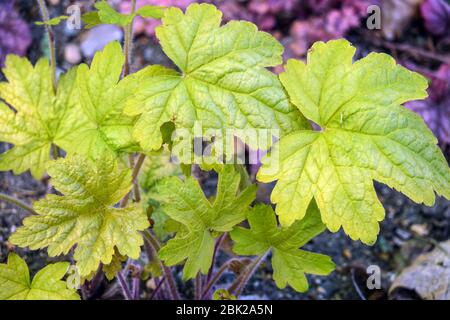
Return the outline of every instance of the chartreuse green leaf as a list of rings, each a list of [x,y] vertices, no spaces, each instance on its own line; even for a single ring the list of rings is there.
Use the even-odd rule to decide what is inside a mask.
[[[164,14],[161,25],[155,30],[164,51],[180,70],[180,73],[168,69],[143,79],[135,95],[127,101],[125,112],[132,116],[140,115],[134,130],[134,136],[145,151],[160,149],[163,139],[160,129],[163,124],[172,121],[177,129],[185,129],[194,135],[194,127],[198,121],[203,133],[211,129],[223,130],[228,128],[241,129],[279,129],[284,133],[306,127],[305,118],[288,101],[287,97],[277,77],[264,67],[277,66],[282,62],[283,47],[270,34],[258,31],[255,25],[242,21],[232,21],[221,27],[222,13],[212,5],[204,4],[191,4],[184,14],[179,8],[168,8]]]
[[[167,147],[163,147],[161,150],[153,152],[148,153],[140,171],[139,179],[139,183],[141,187],[146,193],[152,196],[157,194],[156,188],[159,182],[166,177],[171,176],[181,176],[181,171],[180,166],[171,161],[171,154]]]
[[[77,110],[77,117],[69,118],[63,122],[64,126],[73,127],[70,121],[76,121],[77,127],[66,135],[64,140],[59,143],[70,155],[75,153],[95,159],[106,153],[117,156],[124,152],[130,152],[139,151],[139,147],[131,135],[135,119],[122,113],[125,100],[132,94],[139,84],[141,76],[153,70],[149,68],[140,71],[121,80],[120,79],[124,62],[124,55],[118,42],[111,42],[100,52],[96,52],[90,67],[84,64],[78,66],[77,79],[77,88],[80,106]]]
[[[125,26],[130,24],[135,16],[131,14],[122,14],[118,12],[108,4],[108,2],[104,0],[97,2],[94,6],[98,11],[98,15],[101,22],[107,24],[113,24],[121,26]]]
[[[213,300],[237,300],[237,297],[229,293],[230,292],[226,289],[222,288],[217,290],[213,293]]]
[[[40,214],[25,218],[22,226],[11,236],[10,241],[14,244],[32,249],[37,249],[48,247],[48,255],[53,256],[67,253],[75,245],[74,257],[81,276],[87,276],[98,268],[100,262],[106,265],[110,264],[116,247],[120,254],[134,258],[138,258],[143,240],[139,231],[146,229],[149,225],[146,214],[139,205],[131,205],[125,208],[119,208],[115,206],[123,196],[127,194],[132,187],[130,170],[121,170],[117,162],[110,156],[104,156],[95,163],[78,156],[73,156],[52,162],[47,170],[52,178],[52,185],[65,196],[61,196],[52,194],[34,204],[34,208]]]
[[[61,21],[66,20],[69,18],[69,17],[65,15],[61,15],[61,16],[56,17],[46,21],[38,21],[34,23],[37,25],[49,25],[51,26],[58,25]]]
[[[69,267],[69,262],[60,262],[48,265],[39,271],[30,282],[30,275],[26,262],[14,253],[9,253],[7,264],[0,264],[0,300],[79,300],[80,298],[76,290],[67,288],[66,282],[62,280]]]
[[[99,11],[90,12],[83,15],[83,20],[87,25],[88,29],[92,27],[99,24],[112,24],[117,25],[123,27],[130,25],[136,16],[141,16],[145,18],[149,18],[160,19],[163,15],[164,11],[167,7],[148,5],[142,6],[133,13],[128,14],[124,14],[117,11],[106,1],[103,0],[98,2],[94,6]]]
[[[450,199],[450,171],[446,161],[437,145],[437,140],[426,126],[421,118],[400,105],[407,101],[426,97],[427,82],[425,78],[396,64],[393,58],[385,54],[372,53],[357,62],[351,63],[356,49],[345,40],[316,43],[308,53],[307,64],[296,60],[289,60],[280,78],[292,101],[306,117],[321,127],[321,131],[300,130],[281,139],[272,152],[280,161],[263,164],[257,178],[264,183],[279,179],[270,199],[278,205],[276,209],[282,225],[288,226],[298,219],[302,219],[311,200],[316,200],[324,222],[331,231],[336,232],[341,226],[352,239],[358,239],[367,244],[374,244],[379,230],[379,223],[384,217],[384,210],[376,195],[373,185],[373,179],[381,182],[403,193],[416,202],[431,205],[435,202],[435,192]]]
[[[112,258],[110,263],[102,266],[102,270],[106,278],[110,281],[114,279],[117,273],[118,272],[122,270],[122,263],[127,260],[127,256],[120,254],[116,247]]]
[[[160,19],[164,16],[164,12],[167,8],[168,7],[160,6],[149,5],[145,5],[141,7],[136,11],[136,15],[138,15],[145,18],[149,18]]]
[[[45,171],[45,167],[50,158],[50,150],[52,143],[59,145],[65,140],[67,134],[76,129],[79,124],[75,120],[72,112],[77,100],[75,86],[76,69],[71,70],[59,79],[57,93],[53,92],[51,76],[52,71],[46,58],[39,60],[34,68],[27,59],[12,55],[9,55],[6,60],[6,67],[2,70],[8,81],[0,83],[0,98],[13,107],[11,108],[0,102],[0,140],[15,145],[12,149],[0,155],[0,170],[13,170],[15,174],[19,174],[29,169],[36,179],[41,178]]]
[[[170,177],[161,181],[158,187],[161,202],[166,213],[172,219],[184,226],[159,252],[159,256],[168,265],[174,265],[186,261],[183,272],[183,279],[189,279],[195,277],[198,272],[207,273],[211,265],[214,248],[214,238],[224,232],[230,231],[235,225],[244,220],[249,206],[255,197],[256,187],[252,185],[238,194],[240,179],[239,173],[234,170],[233,166],[229,165],[224,167],[219,176],[217,194],[213,203],[206,198],[198,182],[189,176],[184,183],[178,177]]]
[[[84,13],[81,18],[84,24],[85,24],[85,28],[88,29],[92,28],[100,24],[102,24],[102,22],[97,11],[89,11],[91,12]]]
[[[255,206],[248,214],[247,218],[250,225],[249,229],[238,227],[233,230],[230,234],[232,239],[235,243],[232,250],[237,254],[242,255],[262,255],[270,249],[272,249],[272,258],[273,278],[279,288],[285,288],[287,283],[297,291],[302,292],[308,290],[308,283],[305,274],[327,275],[334,270],[335,266],[330,257],[320,254],[299,250],[299,247],[303,246],[313,238],[325,230],[325,227],[321,220],[319,210],[313,200],[304,218],[295,222],[291,226],[279,228],[277,223],[275,214],[270,206],[260,204]]]
[[[172,162],[170,152],[166,147],[161,150],[148,153],[145,161],[141,169],[139,177],[139,183],[142,189],[142,203],[147,212],[151,212],[151,218],[153,222],[152,228],[155,234],[160,240],[164,240],[170,234],[166,229],[166,223],[169,219],[169,218],[157,200],[158,196],[157,185],[164,177],[173,176],[180,176],[182,175],[180,167]]]

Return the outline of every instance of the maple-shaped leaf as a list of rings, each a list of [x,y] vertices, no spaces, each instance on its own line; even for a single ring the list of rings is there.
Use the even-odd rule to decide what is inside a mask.
[[[189,279],[195,277],[198,272],[207,273],[211,266],[214,247],[214,238],[221,233],[229,231],[237,224],[244,220],[250,203],[255,199],[256,186],[251,186],[238,194],[240,179],[240,174],[234,170],[233,165],[226,165],[219,174],[217,194],[213,203],[206,198],[198,182],[193,177],[187,177],[185,183],[176,177],[170,177],[161,181],[157,188],[160,196],[159,200],[162,204],[165,212],[170,218],[180,223],[183,227],[159,252],[159,256],[168,265],[173,265],[186,261],[183,272],[183,279]]]
[[[268,129],[281,129],[282,133],[306,127],[305,118],[289,102],[278,78],[264,67],[277,66],[282,62],[283,46],[268,33],[258,31],[256,26],[248,22],[240,21],[232,21],[221,27],[222,13],[210,4],[191,4],[184,13],[178,8],[167,8],[162,19],[162,25],[156,28],[156,34],[164,51],[180,70],[180,73],[167,69],[160,69],[165,71],[143,79],[135,96],[128,100],[124,111],[130,115],[140,115],[134,130],[134,135],[145,151],[159,149],[163,141],[160,129],[164,123],[173,122],[176,128],[186,129],[193,133],[196,122],[200,123],[203,132],[213,129],[219,130],[228,128],[243,129],[261,128]]]
[[[117,156],[124,152],[133,152],[141,150],[132,135],[133,127],[136,119],[123,113],[125,102],[133,96],[135,91],[141,84],[141,77],[146,77],[158,74],[162,70],[158,67],[148,67],[120,80],[125,58],[119,43],[115,41],[110,43],[101,51],[96,53],[90,67],[84,64],[78,66],[77,83],[80,107],[73,110],[77,113],[77,129],[71,131],[60,144],[69,154],[75,154],[86,155],[92,159],[96,159],[106,153]],[[62,124],[68,127],[73,119],[69,118]]]
[[[267,164],[268,157],[263,161],[263,165],[258,174],[258,180],[266,182],[279,179],[271,196],[282,225],[289,225],[298,219],[302,219],[311,200],[315,198],[322,215],[322,219],[330,231],[335,232],[342,226],[345,232],[353,239],[358,239],[367,244],[375,243],[379,229],[379,223],[384,217],[384,210],[374,190],[373,179],[381,182],[403,193],[416,202],[431,205],[435,202],[435,191],[446,198],[450,198],[450,171],[446,161],[437,145],[437,140],[420,117],[401,105],[406,101],[426,97],[427,79],[396,64],[393,58],[385,54],[373,53],[352,64],[355,49],[345,39],[325,43],[319,42],[314,45],[308,55],[307,64],[296,60],[289,60],[280,78],[292,101],[306,117],[321,127],[320,131],[300,130],[282,138],[271,153],[280,159]]]
[[[36,274],[31,282],[28,266],[24,260],[14,253],[9,253],[7,264],[0,264],[0,300],[79,300],[80,298],[76,290],[67,288],[66,282],[61,280],[67,272],[70,265],[68,262],[60,262],[48,265],[36,273]]]
[[[112,24],[117,25],[121,27],[125,27],[131,24],[133,20],[136,16],[140,16],[144,18],[149,18],[160,19],[163,15],[164,11],[167,7],[151,5],[146,5],[142,6],[133,13],[126,14],[116,11],[107,1],[103,0],[98,2],[94,6],[99,11],[90,12],[83,15],[83,21],[87,24],[87,28],[90,28],[94,26],[102,23],[107,24]]]
[[[116,156],[122,152],[132,152],[140,150],[132,135],[132,131],[135,119],[122,113],[124,103],[140,84],[140,77],[149,70],[143,70],[120,80],[122,69],[125,59],[119,43],[115,41],[110,43],[101,51],[96,53],[90,67],[84,64],[80,65],[77,72],[77,86],[80,106],[77,110],[77,116],[68,118],[63,122],[63,126],[74,127],[73,121],[77,124],[76,129],[71,131],[60,144],[70,155],[75,153],[95,159],[106,153]]]
[[[78,124],[74,121],[71,111],[76,103],[75,85],[76,69],[71,70],[60,78],[56,95],[53,90],[51,76],[52,71],[46,58],[39,60],[34,68],[27,59],[12,55],[8,55],[6,62],[6,66],[3,70],[8,82],[0,82],[0,97],[14,109],[9,108],[6,104],[0,102],[0,140],[15,145],[12,149],[0,155],[0,170],[13,170],[15,174],[19,174],[29,169],[37,180],[45,173],[45,167],[50,158],[50,150],[52,143],[59,145],[63,142],[67,134],[76,128]]]
[[[110,156],[104,156],[95,163],[78,156],[74,156],[52,162],[47,170],[52,178],[52,185],[65,196],[51,194],[34,204],[34,209],[40,214],[25,218],[23,224],[10,238],[11,243],[21,246],[27,246],[32,250],[48,247],[48,255],[53,256],[67,253],[76,244],[74,255],[81,276],[86,276],[97,269],[100,262],[106,265],[110,263],[116,246],[120,254],[134,258],[138,258],[143,240],[139,231],[146,229],[149,225],[146,214],[139,205],[132,205],[125,208],[118,208],[114,206],[129,192],[132,187],[130,170],[120,170],[118,163]]]
[[[77,75],[77,86],[80,103],[79,115],[77,121],[80,125],[66,139],[63,148],[70,153],[76,153],[86,155],[94,159],[100,156],[104,153],[117,154],[124,151],[136,151],[137,147],[131,135],[134,119],[123,114],[123,101],[133,92],[133,87],[137,85],[130,76],[120,82],[124,58],[120,44],[116,42],[112,42],[105,47],[103,51],[96,53],[90,67],[84,64],[80,66]]]
[[[237,227],[229,234],[234,242],[233,251],[239,255],[262,255],[270,249],[272,250],[272,258],[273,278],[279,288],[285,288],[287,283],[296,290],[300,292],[305,292],[308,288],[308,283],[305,274],[327,275],[334,270],[335,266],[330,257],[320,254],[308,252],[299,249],[313,238],[325,230],[325,225],[321,222],[320,214],[315,202],[312,202],[304,218],[293,223],[291,226],[279,228],[274,211],[270,206],[260,204],[255,206],[248,214],[247,218],[250,225],[249,229]]]

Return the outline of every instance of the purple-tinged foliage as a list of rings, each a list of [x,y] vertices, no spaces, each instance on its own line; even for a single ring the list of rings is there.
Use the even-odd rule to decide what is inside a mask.
[[[189,5],[194,2],[201,2],[203,1],[187,0],[137,0],[137,9],[145,5],[169,6],[173,6],[185,10]],[[144,33],[150,36],[154,36],[155,32],[155,28],[160,24],[160,20],[150,19],[145,19],[141,17],[137,17],[134,22],[134,33],[139,34]],[[119,11],[123,13],[130,13],[131,9],[131,0],[126,0],[121,2],[119,7]]]
[[[246,20],[255,23],[259,29],[269,32],[279,39],[284,38],[283,42],[287,45],[286,58],[303,56],[312,43],[320,40],[325,41],[345,37],[349,30],[361,26],[361,20],[367,13],[367,6],[374,4],[380,4],[380,0],[250,0],[246,1],[238,0],[198,0],[197,2],[213,3],[223,12],[224,21],[237,20]],[[136,34],[144,33],[153,37],[155,27],[161,23],[157,20],[136,18],[134,28]],[[179,0],[175,1],[161,0],[137,0],[137,7],[148,4],[166,6],[171,5],[185,9],[193,0]],[[128,13],[131,9],[129,0],[121,3],[120,12]],[[289,35],[282,33],[289,30]]]
[[[413,111],[421,115],[430,128],[437,137],[440,143],[445,144],[450,144],[450,65],[443,64],[439,69],[431,78],[432,82],[428,90],[429,96],[426,100],[409,102],[405,105]]]
[[[307,51],[311,44],[317,41],[325,41],[345,37],[346,33],[351,29],[360,26],[361,20],[367,13],[367,7],[373,4],[377,4],[378,1],[363,0],[359,1],[349,0],[323,0],[317,1],[307,0],[305,6],[305,10],[309,10],[311,14],[307,15],[307,19],[301,19],[294,22],[291,27],[290,31],[291,39],[286,52],[287,58],[298,56],[303,56]]]
[[[421,6],[421,14],[424,20],[426,29],[432,34],[437,36],[441,36],[448,35],[450,28],[450,4],[443,0],[425,0]]]
[[[32,40],[30,30],[26,22],[22,19],[14,8],[14,1],[0,1],[0,66],[3,66],[7,55],[10,54],[25,55],[29,46],[30,46]]]

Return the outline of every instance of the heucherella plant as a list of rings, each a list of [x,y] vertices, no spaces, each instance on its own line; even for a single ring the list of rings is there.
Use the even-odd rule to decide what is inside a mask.
[[[46,59],[40,59],[34,67],[25,58],[9,55],[6,61],[6,65],[3,71],[8,81],[0,83],[0,97],[6,103],[0,102],[0,116],[1,122],[0,137],[2,141],[14,144],[12,149],[0,155],[0,170],[13,170],[16,175],[29,170],[36,179],[42,178],[46,170],[46,165],[50,158],[50,150],[57,145],[65,144],[67,137],[77,125],[75,109],[76,93],[75,85],[76,69],[71,70],[60,78],[57,92],[52,89],[51,72],[50,67]],[[5,103],[9,104],[12,108],[8,107]]]
[[[313,200],[306,215],[302,220],[298,220],[289,227],[279,229],[277,223],[273,210],[270,206],[258,204],[249,213],[247,218],[250,225],[250,229],[238,227],[231,232],[231,236],[235,244],[233,249],[236,254],[243,255],[262,255],[272,248],[272,266],[274,271],[273,278],[279,288],[284,288],[288,284],[292,286],[295,290],[302,292],[308,290],[308,284],[304,273],[324,275],[328,274],[334,269],[335,265],[328,256],[304,251],[298,249],[323,231],[325,227],[321,221],[319,212],[317,207]]]
[[[400,66],[389,55],[373,53],[352,64],[352,60],[355,50],[345,39],[325,43],[316,43],[309,52],[306,64],[297,60],[289,60],[280,78],[292,101],[307,118],[321,127],[320,131],[299,130],[283,137],[275,148],[279,153],[280,162],[279,171],[264,165],[257,175],[259,180],[265,182],[279,180],[271,196],[272,202],[276,203],[281,224],[287,226],[297,219],[302,219],[312,198],[316,200],[322,216],[322,220],[333,233],[341,227],[354,240],[359,239],[366,244],[374,244],[379,230],[378,222],[384,219],[384,210],[376,195],[373,185],[373,179],[381,182],[403,193],[416,202],[434,205],[435,192],[450,199],[450,175],[447,163],[437,144],[437,140],[419,116],[400,105],[406,101],[426,98],[427,82],[425,78]]]
[[[199,271],[206,274],[210,268],[214,251],[214,239],[224,232],[228,232],[245,219],[248,207],[255,198],[256,186],[250,186],[237,195],[241,178],[238,172],[234,170],[233,166],[226,166],[219,174],[219,179],[217,187],[217,193],[213,204],[205,197],[197,181],[191,177],[186,178],[185,183],[176,177],[167,178],[160,183],[157,190],[165,211],[170,218],[180,223],[182,227],[174,238],[168,241],[167,245],[163,247],[159,253],[160,258],[170,266],[186,260],[182,276],[186,279],[194,278]]]
[[[63,253],[67,254],[72,247],[76,244],[74,255],[81,276],[87,276],[98,268],[100,263],[107,264],[111,263],[115,247],[122,254],[135,259],[139,257],[140,247],[143,243],[142,235],[138,231],[144,230],[150,226],[143,208],[136,204],[121,208],[114,207],[132,188],[132,176],[130,170],[120,170],[116,161],[106,156],[102,158],[95,164],[78,156],[68,156],[67,158],[54,161],[48,166],[48,172],[52,179],[52,184],[63,196],[51,194],[35,203],[34,208],[38,214],[25,218],[23,227],[19,228],[10,238],[11,243],[23,246],[28,246],[32,249],[48,247],[48,255],[53,256]]]
[[[335,232],[342,228],[353,239],[369,245],[375,243],[385,213],[372,184],[377,181],[396,189],[418,203],[433,205],[436,193],[450,199],[450,171],[436,139],[420,117],[402,106],[404,102],[426,98],[427,82],[425,78],[400,66],[389,55],[374,53],[354,62],[355,48],[345,39],[317,43],[310,49],[306,62],[290,59],[279,77],[267,68],[282,64],[283,47],[275,38],[246,21],[231,21],[223,25],[221,12],[210,4],[192,4],[185,10],[147,6],[138,9],[134,0],[130,14],[119,13],[105,1],[100,1],[83,18],[88,28],[104,22],[125,28],[125,43],[112,42],[94,56],[90,63],[75,67],[56,79],[54,54],[50,63],[41,58],[34,67],[27,59],[9,56],[3,71],[7,79],[0,86],[0,140],[13,146],[0,156],[0,169],[19,174],[29,170],[37,180],[49,174],[51,187],[47,195],[30,206],[5,194],[0,197],[31,213],[9,239],[11,244],[35,250],[47,249],[48,256],[73,261],[50,264],[37,273],[31,282],[27,265],[16,253],[10,253],[7,264],[0,264],[0,299],[79,299],[78,288],[84,299],[104,281],[117,281],[126,300],[146,297],[140,283],[152,276],[157,285],[149,298],[176,299],[189,297],[178,292],[174,269],[182,265],[182,281],[194,281],[194,299],[236,299],[263,262],[270,262],[275,284],[281,289],[288,285],[300,293],[308,290],[307,274],[326,276],[336,267],[331,258],[302,248],[325,230]],[[138,15],[162,20],[155,33],[164,52],[178,69],[152,65],[130,74],[130,60],[133,20]],[[256,203],[257,184],[249,176],[244,163],[236,163],[237,143],[221,157],[221,145],[230,131],[234,142],[240,137],[251,149],[269,150],[256,177],[261,182],[277,181],[271,196],[273,205]],[[213,162],[198,163],[202,169],[217,172],[217,189],[214,196],[204,193],[201,182],[192,175],[192,157],[183,157],[182,147],[193,148],[197,138],[215,143]],[[64,17],[49,18],[43,1],[39,0],[47,32]],[[244,139],[251,130],[269,132],[269,141],[263,143],[258,139]],[[230,286],[217,284],[228,269],[236,274]],[[81,288],[74,286],[73,276],[78,277]],[[189,133],[181,140],[179,131]],[[233,257],[221,264],[227,254]]]
[[[32,281],[30,281],[30,274],[27,265],[24,260],[14,253],[11,253],[8,258],[7,264],[0,264],[0,300],[79,300],[80,298],[76,290],[67,288],[66,282],[61,280],[67,272],[70,264],[67,262],[60,262],[48,265],[44,268],[37,272]]]
[[[76,122],[77,126],[60,145],[63,149],[72,154],[76,153],[92,159],[96,159],[104,154],[110,154],[117,157],[120,153],[139,151],[139,147],[131,135],[135,119],[123,113],[123,102],[139,84],[141,76],[144,70],[120,79],[125,60],[125,57],[118,42],[112,42],[105,47],[103,51],[96,54],[90,66],[83,64],[77,67],[76,87],[78,98]],[[84,143],[79,143],[80,139]]]
[[[258,31],[255,25],[242,21],[232,21],[220,27],[222,13],[213,6],[192,4],[184,13],[178,8],[168,8],[162,19],[162,25],[156,29],[156,34],[165,53],[181,71],[166,69],[144,80],[133,98],[126,102],[125,111],[128,115],[139,117],[134,129],[134,136],[145,150],[159,149],[163,141],[159,128],[166,122],[173,122],[176,127],[193,129],[195,121],[200,121],[205,131],[209,128],[220,129],[278,128],[284,133],[307,128],[305,119],[296,108],[289,103],[286,94],[276,76],[265,68],[281,64],[283,48],[279,42],[267,33]]]

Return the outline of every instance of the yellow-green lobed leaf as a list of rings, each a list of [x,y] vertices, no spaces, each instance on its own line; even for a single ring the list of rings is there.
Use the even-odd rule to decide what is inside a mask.
[[[15,174],[20,174],[29,169],[36,179],[41,178],[45,172],[45,167],[50,158],[50,150],[52,142],[59,145],[65,139],[67,134],[76,129],[77,125],[76,121],[67,121],[76,103],[77,99],[75,88],[76,69],[72,69],[60,78],[56,95],[52,89],[51,70],[47,59],[40,59],[34,68],[27,59],[12,55],[9,55],[6,60],[6,66],[3,71],[8,81],[0,83],[0,98],[13,107],[14,111],[5,104],[0,101],[0,140],[15,145],[12,149],[0,155],[0,170],[13,170]]]
[[[130,170],[121,170],[117,162],[110,156],[105,155],[95,163],[78,156],[74,156],[52,162],[48,170],[54,186],[64,196],[50,195],[34,204],[34,208],[40,214],[25,218],[22,226],[10,237],[10,242],[23,247],[27,246],[32,250],[48,247],[48,255],[53,256],[67,253],[75,245],[74,257],[81,276],[86,276],[97,269],[100,263],[110,264],[116,247],[120,254],[128,256],[135,259],[139,257],[140,247],[143,243],[142,235],[138,232],[147,228],[149,224],[146,214],[137,203],[124,208],[119,208],[115,206],[123,196],[127,194],[132,187]]]
[[[76,82],[80,105],[73,109],[73,117],[67,117],[63,123],[65,127],[73,128],[59,144],[70,154],[78,154],[86,156],[92,159],[96,159],[106,153],[116,157],[125,152],[132,152],[140,150],[137,143],[132,136],[132,132],[135,119],[122,113],[125,102],[140,84],[140,77],[149,70],[142,70],[121,80],[120,79],[125,58],[119,42],[111,42],[101,51],[96,53],[90,67],[84,64],[80,65],[78,69]]]
[[[68,19],[69,17],[65,15],[62,15],[51,19],[47,21],[40,21],[34,23],[37,25],[48,25],[53,26],[57,25],[62,21]]]
[[[114,8],[110,6],[108,2],[103,0],[95,3],[95,7],[98,11],[98,15],[99,19],[102,23],[109,24],[114,24],[123,27],[131,24],[132,20],[133,20],[134,16],[133,14],[124,14],[117,12]]]
[[[233,226],[244,220],[249,206],[255,197],[256,187],[252,185],[239,193],[240,174],[234,170],[233,165],[226,165],[219,175],[217,194],[213,203],[206,198],[198,182],[191,177],[186,178],[185,183],[175,176],[162,180],[157,188],[164,211],[169,217],[183,225],[183,229],[177,232],[176,236],[167,243],[159,252],[159,256],[168,265],[178,264],[186,260],[183,272],[183,279],[193,279],[199,271],[205,275],[211,266],[214,249],[214,239],[218,234],[232,230]]]
[[[65,281],[61,280],[66,273],[69,267],[69,262],[60,262],[48,265],[39,271],[37,273],[31,282],[28,267],[24,260],[14,253],[9,253],[7,264],[0,264],[0,300],[79,300],[80,298],[75,289],[68,289]]]
[[[95,7],[98,11],[89,12],[84,14],[82,17],[83,21],[86,25],[86,28],[91,28],[99,24],[112,24],[117,25],[121,27],[126,27],[131,25],[135,17],[138,16],[145,18],[161,19],[164,13],[164,10],[168,7],[149,5],[145,5],[136,10],[134,13],[124,14],[117,11],[106,1],[103,0],[96,3]]]
[[[260,204],[255,206],[249,213],[247,217],[250,225],[249,229],[238,227],[233,230],[230,234],[232,239],[235,243],[232,250],[239,255],[259,255],[264,254],[267,250],[272,249],[272,258],[273,278],[279,288],[284,288],[288,284],[298,291],[303,292],[308,289],[308,283],[304,273],[323,275],[327,275],[334,270],[335,265],[328,256],[327,256],[298,249],[326,229],[321,220],[319,211],[315,202],[312,202],[305,217],[301,221],[297,221],[288,227],[278,228],[275,214],[270,206]]]
[[[199,121],[204,132],[210,129],[279,129],[284,133],[307,127],[304,117],[289,103],[286,95],[277,77],[265,68],[281,64],[283,47],[277,40],[267,33],[258,31],[256,25],[242,21],[232,21],[221,27],[222,13],[210,4],[191,4],[184,14],[179,8],[168,8],[164,13],[161,26],[157,27],[156,34],[164,51],[180,70],[180,73],[160,67],[160,72],[143,77],[135,96],[127,101],[125,112],[132,116],[140,116],[134,129],[134,136],[145,151],[159,149],[164,140],[159,129],[164,123],[173,122],[176,128],[187,129],[192,133],[195,123]]]
[[[141,17],[148,18],[160,19],[163,17],[165,9],[168,7],[150,5],[146,5],[141,7],[136,11],[136,15],[143,16]]]
[[[437,140],[419,116],[400,105],[405,101],[426,98],[427,79],[396,64],[393,58],[385,54],[372,53],[360,60],[352,63],[355,48],[345,39],[326,42],[317,42],[308,53],[307,64],[296,60],[289,60],[280,78],[288,93],[291,100],[307,118],[321,127],[321,131],[300,130],[281,139],[276,145],[272,153],[280,156],[279,168],[268,163],[269,156],[264,161],[257,178],[263,182],[278,181],[271,197],[282,224],[287,226],[304,217],[307,208],[313,198],[317,201],[323,221],[330,231],[336,232],[341,226],[352,239],[358,239],[367,244],[374,244],[379,230],[379,223],[384,217],[384,210],[374,190],[373,180],[377,180],[403,193],[416,202],[431,205],[435,202],[435,192],[445,197],[450,198],[450,172],[447,162],[437,145]]]

